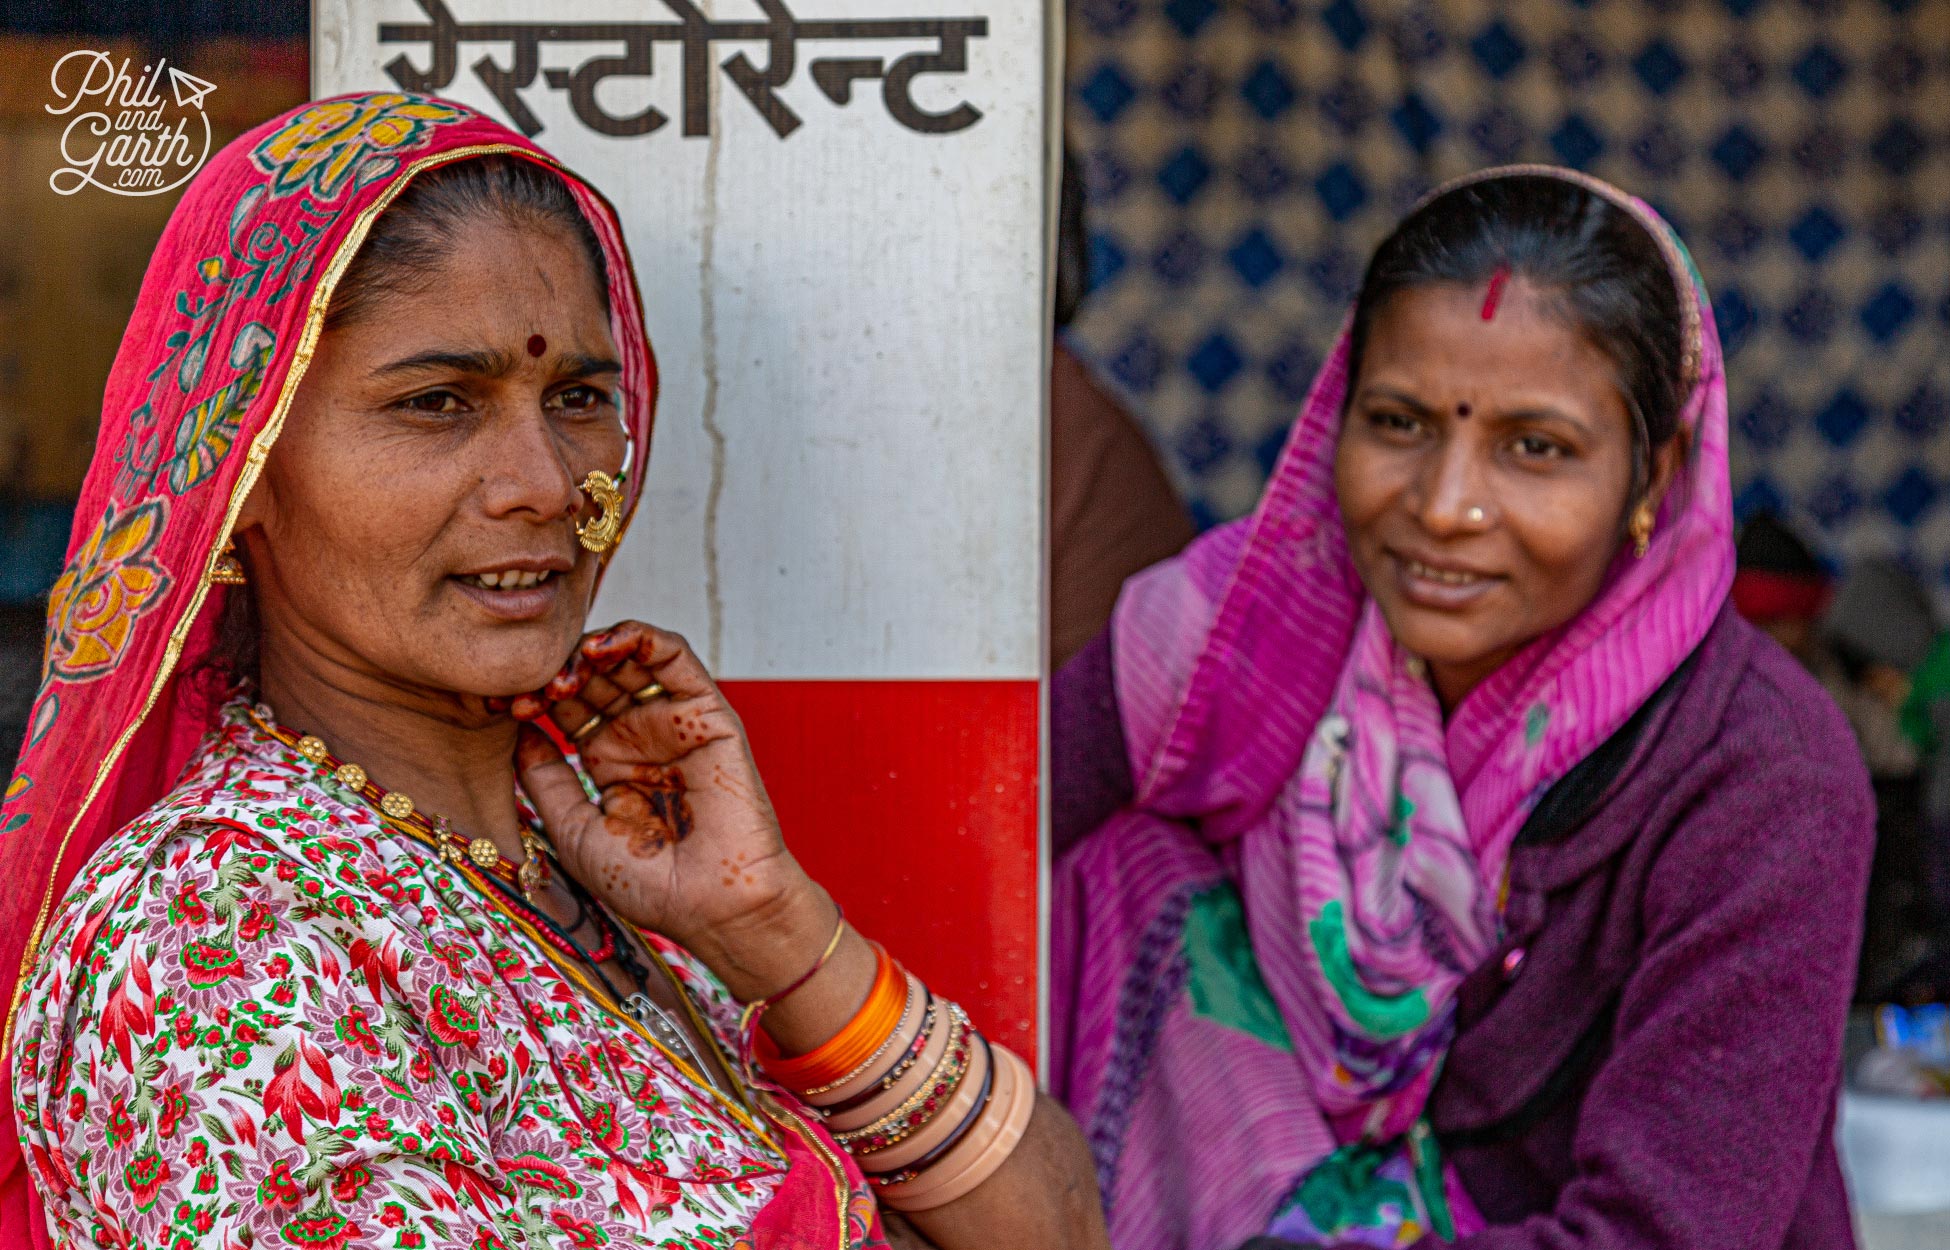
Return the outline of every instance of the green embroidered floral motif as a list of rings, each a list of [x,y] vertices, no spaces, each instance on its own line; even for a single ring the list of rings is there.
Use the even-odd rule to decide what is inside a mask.
[[[181,960],[187,972],[189,988],[200,990],[212,988],[225,983],[229,979],[246,975],[247,971],[235,950],[227,946],[200,940],[190,940],[183,945]]]
[[[184,414],[176,432],[174,456],[165,464],[170,491],[181,495],[214,475],[229,453],[246,412],[259,393],[275,348],[275,335],[259,322],[245,324],[232,344],[229,359],[238,376]]]
[[[1324,975],[1353,1021],[1368,1034],[1384,1040],[1406,1034],[1428,1022],[1430,1012],[1427,999],[1420,987],[1398,997],[1376,994],[1363,984],[1349,952],[1342,902],[1333,899],[1323,907],[1321,916],[1308,923],[1309,935]]]
[[[1222,884],[1193,897],[1185,923],[1183,947],[1188,967],[1187,987],[1194,1013],[1244,1033],[1289,1054],[1294,1049],[1282,1018],[1256,963],[1238,894],[1230,884]]]
[[[429,1012],[426,1018],[429,1032],[435,1042],[443,1046],[472,1046],[479,1039],[480,1021],[478,1013],[467,1000],[444,985],[434,985],[429,996]]]

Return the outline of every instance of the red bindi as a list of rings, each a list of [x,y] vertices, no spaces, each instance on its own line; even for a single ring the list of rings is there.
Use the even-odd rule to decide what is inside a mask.
[[[530,336],[526,345],[526,350],[530,356],[539,358],[546,350],[547,345],[544,336],[538,333]]]
[[[1456,410],[1457,416],[1462,419],[1466,419],[1470,417],[1473,411],[1472,406],[1468,403],[1458,403]]]
[[[1487,322],[1493,319],[1501,301],[1505,286],[1510,275],[1509,265],[1499,264],[1490,277],[1487,291],[1481,310],[1481,320]]]

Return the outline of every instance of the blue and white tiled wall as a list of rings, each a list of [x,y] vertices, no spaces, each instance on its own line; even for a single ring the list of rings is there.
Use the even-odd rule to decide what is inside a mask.
[[[1203,524],[1246,512],[1355,290],[1366,255],[1408,204],[1441,179],[1482,165],[1536,159],[1583,168],[1646,196],[1680,228],[1707,279],[1729,355],[1737,504],[1743,514],[1769,505],[1795,518],[1840,562],[1866,554],[1900,554],[1943,591],[1950,588],[1950,0],[1071,0],[1068,130],[1086,171],[1094,287],[1070,340],[1142,417]]]

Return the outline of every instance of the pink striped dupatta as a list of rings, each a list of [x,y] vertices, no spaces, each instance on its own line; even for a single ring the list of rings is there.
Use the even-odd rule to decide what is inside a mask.
[[[1480,172],[1464,182],[1521,173],[1570,179],[1630,210],[1659,240],[1680,290],[1687,340],[1686,469],[1665,500],[1647,557],[1622,552],[1595,600],[1574,621],[1531,644],[1467,696],[1446,721],[1417,664],[1394,643],[1350,563],[1331,471],[1347,381],[1345,332],[1317,378],[1256,511],[1128,582],[1112,620],[1115,680],[1137,798],[1063,858],[1056,871],[1052,941],[1051,1081],[1092,1142],[1116,1250],[1232,1250],[1306,1199],[1307,1215],[1333,1214],[1332,1237],[1394,1245],[1427,1232],[1454,1238],[1480,1223],[1429,1147],[1422,1112],[1453,1033],[1453,991],[1499,942],[1501,886],[1510,848],[1526,816],[1550,786],[1620,728],[1700,642],[1729,591],[1733,568],[1724,368],[1704,288],[1673,233],[1646,204],[1585,176],[1540,166]]]

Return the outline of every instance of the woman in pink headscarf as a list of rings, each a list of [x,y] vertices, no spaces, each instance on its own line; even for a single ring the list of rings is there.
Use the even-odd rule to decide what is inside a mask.
[[[850,1249],[871,1246],[1103,1245],[1085,1149],[1060,1107],[1039,1097],[1026,1065],[854,930],[788,852],[735,715],[683,639],[636,622],[585,635],[590,598],[638,496],[657,386],[635,281],[614,211],[593,188],[516,134],[460,105],[387,92],[316,102],[241,136],[202,171],[170,218],[118,356],[63,578],[53,594],[43,686],[0,822],[0,959],[10,976],[6,1064],[12,1125],[0,1146],[0,1245],[129,1247]]]
[[[1445,1239],[1478,1250],[1848,1247],[1851,1234],[1830,1130],[1873,819],[1863,772],[1839,715],[1795,664],[1727,606],[1733,568],[1724,375],[1707,299],[1675,236],[1638,200],[1570,171],[1528,166],[1467,177],[1419,206],[1375,252],[1346,332],[1321,372],[1256,512],[1127,583],[1109,632],[1060,674],[1053,694],[1059,851],[1052,947],[1052,1085],[1086,1129],[1117,1250],[1233,1250],[1243,1244],[1398,1246]]]

